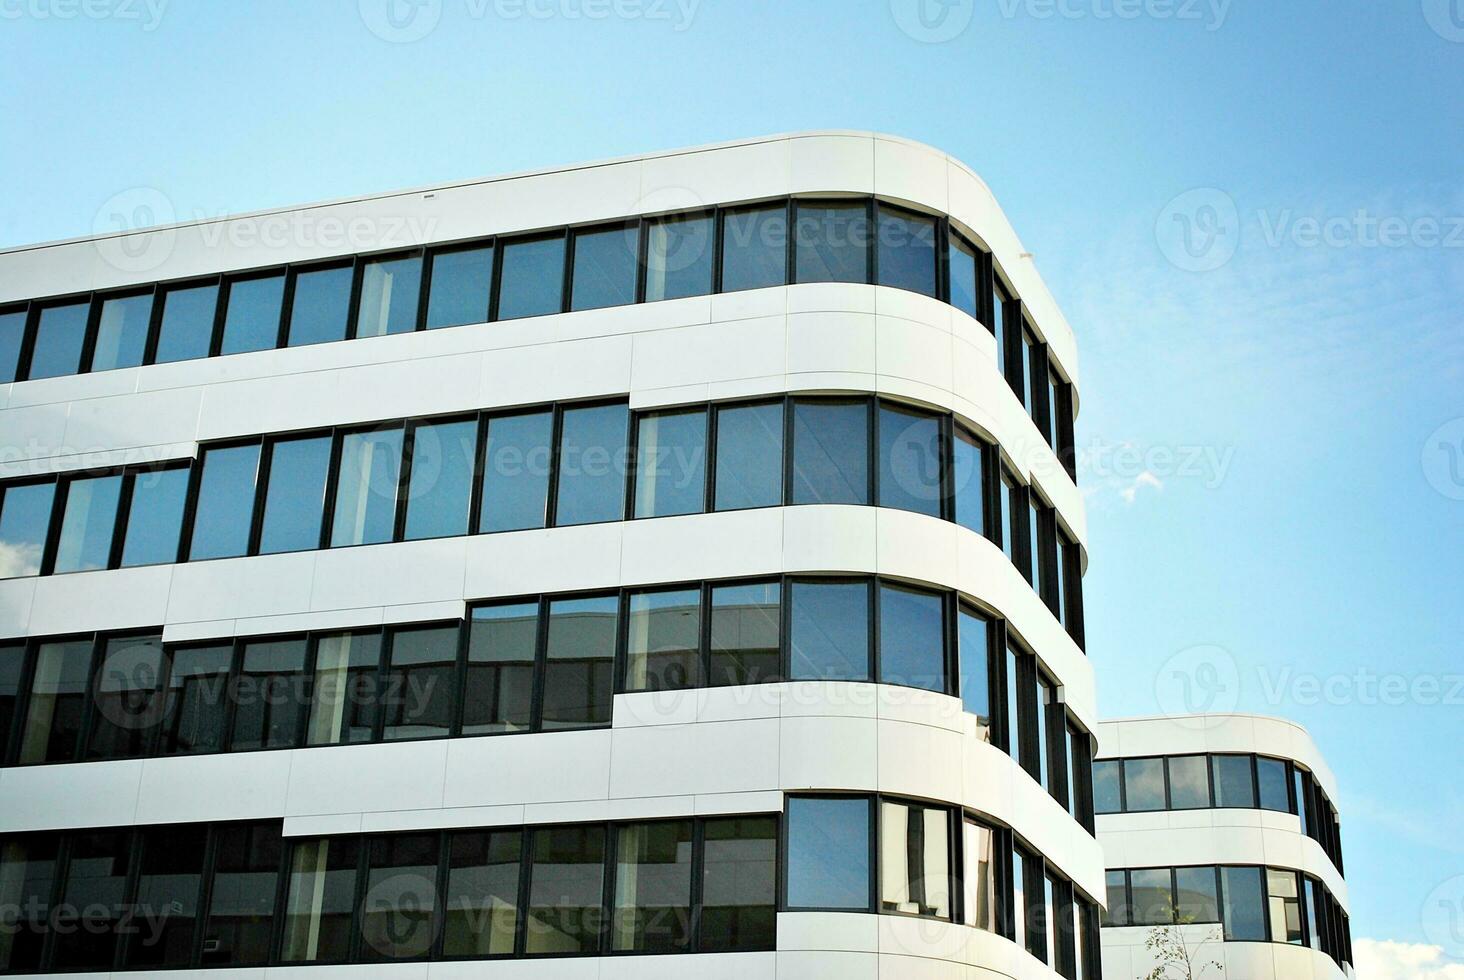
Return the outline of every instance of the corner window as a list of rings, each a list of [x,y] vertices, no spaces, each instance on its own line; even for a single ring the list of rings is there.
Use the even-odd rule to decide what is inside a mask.
[[[918,688],[944,693],[947,687],[944,598],[939,594],[890,584],[880,584],[879,589],[879,682]]]
[[[37,483],[12,484],[0,489],[0,578],[26,577],[40,574],[50,524],[56,489],[54,481]]]
[[[322,436],[271,441],[268,452],[268,473],[262,527],[258,550],[263,555],[320,548],[324,501],[331,455],[331,436]]]
[[[193,531],[189,549],[190,561],[241,556],[248,552],[255,493],[255,483],[261,449],[258,443],[206,449],[201,456],[199,484],[192,525]]]
[[[343,340],[347,337],[353,272],[349,264],[330,267],[292,270],[291,277],[293,291],[288,329],[287,346],[298,346]]]
[[[41,307],[36,310],[34,336],[27,378],[33,380],[74,374],[79,371],[82,353],[85,345],[90,306],[86,301]]]
[[[786,285],[787,279],[787,256],[788,236],[786,204],[779,204],[728,210],[723,216],[721,291],[726,292]]]
[[[560,443],[558,449],[555,524],[561,526],[621,520],[624,515],[626,448],[628,410],[624,403],[565,409],[562,414]]]
[[[963,821],[965,869],[964,882],[964,904],[966,924],[994,934],[997,928],[995,843],[997,834],[990,828],[968,818]]]
[[[784,406],[782,402],[725,406],[715,408],[716,430],[715,509],[720,511],[780,505],[783,501],[784,421]]]
[[[539,631],[539,603],[532,602],[495,605],[475,608],[471,612],[464,697],[462,733],[468,735],[530,730],[532,723],[534,675]]]
[[[121,567],[177,562],[190,472],[188,466],[174,466],[162,469],[137,471],[131,476],[132,486],[121,559]]]
[[[868,208],[864,202],[810,202],[798,201],[796,205],[795,239],[795,278],[798,283],[836,282],[865,283],[869,281],[870,230]]]
[[[1271,941],[1300,945],[1304,943],[1304,933],[1301,919],[1300,890],[1297,872],[1267,868],[1266,873]]]
[[[996,361],[998,372],[1004,376],[1007,375],[1007,353],[1006,306],[1013,299],[1002,283],[1000,274],[996,272],[993,276],[991,300],[992,306],[992,321],[989,325],[996,341]]]
[[[403,429],[399,426],[362,432],[341,435],[330,544],[334,547],[387,542],[393,540],[403,444]]]
[[[1045,597],[1045,564],[1048,554],[1049,537],[1046,533],[1043,507],[1039,502],[1034,491],[1029,489],[1027,496],[1029,500],[1028,515],[1029,521],[1028,540],[1030,544],[1028,556],[1028,578],[1038,596]]]
[[[941,418],[932,414],[881,403],[878,413],[879,437],[879,505],[941,517],[944,494],[944,451]]]
[[[962,605],[958,616],[957,635],[960,665],[959,689],[964,711],[975,716],[977,737],[983,741],[992,741],[992,624],[988,618]]]
[[[869,503],[869,403],[863,400],[845,401],[820,399],[794,401],[792,492],[792,503],[865,504]]]
[[[606,848],[605,829],[600,826],[566,826],[533,831],[525,951],[530,955],[572,955],[598,952],[603,929],[602,912]]]
[[[693,821],[686,819],[622,825],[617,831],[616,875],[610,947],[615,951],[673,953],[691,950]]]
[[[501,243],[501,266],[496,311],[496,318],[502,320],[559,313],[563,306],[565,251],[565,237],[560,235],[525,239]]]
[[[867,797],[827,798],[792,797],[787,803],[787,907],[791,910],[805,909],[866,911],[870,910],[872,869],[870,865],[871,802]]]
[[[218,302],[219,287],[215,282],[202,285],[169,288],[161,292],[162,312],[153,363],[163,363],[209,357]]]
[[[1003,467],[1001,471],[1000,514],[1003,552],[1013,564],[1019,564],[1019,556],[1027,553],[1028,545],[1029,523],[1027,518],[1023,487],[1015,475]]]
[[[953,230],[949,237],[948,262],[951,305],[974,318],[979,318],[978,298],[979,294],[979,267],[976,248]]]
[[[866,581],[804,580],[790,583],[790,612],[791,680],[821,680],[866,681],[871,679],[870,646],[870,588]]]
[[[426,329],[469,324],[484,323],[488,321],[495,247],[488,245],[438,250],[432,254],[430,282],[426,318]]]
[[[66,480],[65,502],[60,533],[52,570],[57,573],[104,569],[109,566],[122,483],[121,475],[90,478]]]
[[[361,263],[359,270],[359,296],[354,336],[360,338],[410,332],[416,329],[421,284],[422,260],[420,254],[401,257],[369,259]]]
[[[1264,887],[1262,869],[1257,867],[1220,867],[1222,889],[1224,933],[1225,941],[1253,941],[1262,942],[1267,940]]]
[[[1004,738],[1006,750],[1014,762],[1025,766],[1027,751],[1025,743],[1027,726],[1022,708],[1021,690],[1024,673],[1022,661],[1023,655],[1009,639],[1004,664],[1005,687],[1004,724]]]
[[[89,371],[100,371],[137,366],[143,364],[152,315],[153,294],[150,288],[146,293],[123,296],[112,296],[101,300]]]
[[[553,600],[549,605],[547,656],[543,685],[543,731],[609,725],[611,718],[614,666],[619,615],[619,598],[612,596]]]
[[[629,595],[625,690],[633,692],[684,689],[698,686],[701,630],[700,589],[634,592]]]
[[[711,215],[690,215],[659,219],[647,223],[645,301],[650,302],[710,294],[711,290],[714,254],[713,221]]]
[[[522,831],[467,831],[451,834],[449,846],[443,953],[447,957],[481,957],[513,954],[519,919],[519,886],[521,871]]]
[[[638,518],[701,513],[705,508],[705,481],[707,434],[707,411],[698,409],[647,413],[638,417],[634,516]]]
[[[225,315],[220,354],[230,354],[271,349],[277,346],[283,301],[285,277],[282,272],[248,278],[232,279],[226,285]]]
[[[947,919],[951,917],[950,843],[949,839],[950,813],[946,810],[881,800],[880,809],[880,911]]]
[[[780,669],[781,585],[775,582],[715,586],[711,587],[709,686],[719,686],[761,683],[777,679]]]
[[[478,530],[482,532],[543,528],[546,521],[552,447],[553,413],[545,411],[493,417],[488,423],[482,479],[481,511]]]
[[[479,424],[474,419],[448,422],[413,424],[407,457],[410,465],[407,493],[404,539],[410,540],[467,534]]]
[[[573,260],[571,290],[571,309],[577,311],[632,304],[635,300],[638,253],[638,225],[631,224],[575,231],[573,238]]]
[[[937,223],[936,218],[879,204],[877,226],[878,246],[877,263],[879,284],[914,291],[932,297],[937,296],[937,268],[936,253]]]

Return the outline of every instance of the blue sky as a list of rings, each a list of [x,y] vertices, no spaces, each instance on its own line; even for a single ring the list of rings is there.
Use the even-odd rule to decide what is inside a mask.
[[[411,0],[391,27],[384,0],[238,3],[129,0],[0,1],[0,245],[88,234],[104,201],[133,187],[158,188],[185,219],[794,129],[869,128],[927,141],[966,161],[991,184],[1079,335],[1083,401],[1077,440],[1091,452],[1081,480],[1090,506],[1089,635],[1105,715],[1173,708],[1175,665],[1190,669],[1219,705],[1293,716],[1310,727],[1338,772],[1356,936],[1443,944],[1464,959],[1464,945],[1421,924],[1434,889],[1464,871],[1460,747],[1464,742],[1463,602],[1464,484],[1439,443],[1464,443],[1464,188],[1458,102],[1464,84],[1464,4],[1451,0],[955,0],[923,29],[910,0]]]

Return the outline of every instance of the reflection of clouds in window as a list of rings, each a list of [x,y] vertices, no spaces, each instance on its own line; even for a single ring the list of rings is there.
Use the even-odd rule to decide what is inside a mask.
[[[0,540],[0,578],[20,577],[37,575],[39,571],[42,551],[41,545],[27,542],[18,544]]]

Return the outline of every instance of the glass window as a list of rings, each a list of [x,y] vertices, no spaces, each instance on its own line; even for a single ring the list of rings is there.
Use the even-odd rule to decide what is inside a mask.
[[[39,308],[27,378],[34,379],[71,375],[78,373],[87,330],[90,305],[86,301]]]
[[[288,748],[296,746],[305,703],[304,691],[306,643],[303,638],[247,642],[244,646],[236,693],[235,717],[230,747],[232,752],[268,748]]]
[[[611,934],[613,951],[686,952],[690,950],[692,889],[692,820],[672,820],[623,825],[618,829],[613,913]]]
[[[474,463],[477,447],[477,420],[415,425],[411,445],[405,536],[409,540],[467,534]]]
[[[1160,758],[1126,759],[1123,764],[1126,806],[1127,812],[1166,810],[1164,759]]]
[[[330,465],[332,438],[323,436],[272,441],[269,452],[269,466],[259,553],[264,554],[315,549],[320,547],[324,500]]]
[[[716,409],[716,445],[715,508],[720,511],[779,505],[783,502],[783,402],[727,406]]]
[[[358,860],[360,841],[356,836],[295,841],[293,848],[285,910],[284,932],[280,958],[284,962],[342,962],[349,956],[351,932],[355,909]]]
[[[54,482],[14,485],[6,486],[0,499],[0,578],[31,576],[39,575],[49,529],[56,486]]]
[[[7,910],[7,928],[0,930],[0,969],[10,973],[34,972],[40,968],[44,941],[51,930],[51,905],[56,873],[60,836],[55,834],[12,835],[0,840],[0,906]]]
[[[1133,921],[1135,925],[1159,925],[1172,923],[1174,919],[1174,904],[1172,890],[1171,872],[1169,868],[1133,870],[1129,873],[1133,911]]]
[[[1063,383],[1054,371],[1050,369],[1047,374],[1048,384],[1047,397],[1048,411],[1045,425],[1048,444],[1057,452],[1061,449],[1059,442],[1060,428],[1058,423],[1063,401],[1062,395],[1063,389]]]
[[[750,817],[738,816],[706,820],[703,826],[704,845],[700,925],[698,949],[703,952],[770,950],[776,945],[777,821],[776,817]]]
[[[933,297],[937,294],[936,248],[936,218],[894,208],[881,204],[878,208],[878,284],[911,290]]]
[[[370,741],[373,735],[378,673],[381,651],[381,633],[374,630],[317,636],[315,640],[315,658],[306,745],[329,745]]]
[[[1223,902],[1222,917],[1224,924],[1224,940],[1229,941],[1267,941],[1266,919],[1262,869],[1257,867],[1220,867]]]
[[[881,584],[879,591],[879,679],[881,683],[907,686],[942,692],[947,688],[945,640],[944,601],[939,594],[888,584]]]
[[[342,435],[330,545],[339,546],[387,542],[393,539],[403,442],[403,430],[398,427]]]
[[[1291,811],[1287,770],[1287,764],[1282,760],[1270,758],[1258,757],[1256,761],[1257,777],[1259,788],[1259,803],[1261,808],[1286,813]]]
[[[979,740],[991,742],[992,713],[991,652],[991,622],[985,617],[963,606],[959,614],[957,630],[960,664],[960,692],[964,711],[976,716],[976,732]]]
[[[478,530],[484,532],[540,528],[545,525],[552,452],[553,412],[542,412],[494,417],[488,423],[482,482],[481,511]]]
[[[1053,519],[1055,534],[1055,543],[1053,569],[1053,583],[1050,597],[1054,613],[1065,628],[1069,625],[1068,608],[1068,592],[1070,585],[1068,578],[1068,564],[1069,546],[1066,536],[1061,530],[1056,528],[1056,515],[1054,510]]]
[[[353,270],[349,264],[335,267],[297,270],[292,272],[293,294],[288,330],[287,346],[299,346],[317,343],[343,340],[347,337]]]
[[[355,326],[355,337],[371,337],[410,332],[416,329],[421,286],[422,258],[419,254],[401,257],[364,260],[360,267],[360,296]]]
[[[1001,487],[999,495],[1002,542],[1002,551],[1015,565],[1019,553],[1025,550],[1029,527],[1028,521],[1024,520],[1023,489],[1018,479],[1003,467],[1001,473]],[[1019,541],[1023,543],[1021,548],[1017,547]]]
[[[113,543],[122,479],[120,475],[68,480],[63,519],[53,569],[57,573],[103,569],[108,567]]]
[[[1060,953],[1057,941],[1057,895],[1058,885],[1050,875],[1044,875],[1041,880],[1042,888],[1042,904],[1039,910],[1044,931],[1044,940],[1042,959],[1050,965],[1057,966],[1060,962]]]
[[[1040,386],[1044,384],[1046,367],[1039,343],[1030,330],[1022,329],[1021,334],[1022,347],[1020,372],[1023,376],[1018,393],[1024,407],[1032,418],[1036,420],[1037,393]]]
[[[558,472],[555,523],[560,526],[620,520],[624,514],[626,447],[628,409],[624,403],[611,404],[563,410],[558,458]]]
[[[1121,870],[1110,870],[1105,872],[1105,881],[1107,896],[1107,910],[1103,919],[1103,925],[1119,927],[1132,925],[1131,907],[1128,896],[1126,872]]]
[[[950,304],[974,318],[979,318],[978,299],[979,274],[976,248],[953,231],[949,237],[948,264],[949,268]]]
[[[387,740],[436,737],[449,735],[453,719],[459,627],[454,625],[397,629],[390,632],[391,642],[380,698],[384,719],[383,738]]]
[[[92,640],[49,641],[36,647],[26,712],[17,761],[22,764],[69,761],[76,757],[81,734],[92,659]]]
[[[1012,850],[1012,868],[1013,888],[1012,917],[1014,929],[1013,939],[1019,948],[1031,950],[1035,939],[1030,920],[1032,912],[1028,899],[1027,876],[1028,857],[1020,848],[1014,846]]]
[[[285,280],[283,272],[261,277],[233,280],[228,283],[225,319],[220,354],[228,354],[271,349],[277,346]]]
[[[1213,755],[1211,761],[1216,807],[1229,807],[1252,808],[1256,805],[1254,790],[1252,757],[1245,755]]]
[[[25,643],[21,641],[0,643],[0,766],[9,758],[10,735],[16,717],[25,662]],[[0,958],[0,969],[5,965]]]
[[[426,320],[426,329],[487,322],[489,314],[494,250],[492,245],[438,251],[433,254]]]
[[[649,302],[710,294],[712,290],[712,276],[714,255],[712,215],[683,215],[656,220],[647,224],[647,242],[645,300]]]
[[[526,952],[531,955],[547,954],[562,955],[598,952],[603,928],[603,884],[606,841],[603,826],[564,826],[535,830],[532,840],[529,903],[527,913]]]
[[[1037,780],[1055,796],[1059,785],[1055,762],[1056,755],[1055,748],[1051,743],[1050,719],[1056,703],[1056,689],[1045,677],[1038,676],[1036,682],[1037,706],[1036,726],[1038,757],[1038,767]]]
[[[1086,819],[1081,792],[1085,783],[1091,786],[1091,773],[1086,780],[1080,774],[1080,767],[1091,766],[1090,748],[1087,735],[1070,724],[1059,725],[1059,732],[1063,740],[1063,756],[1066,779],[1066,791],[1067,809],[1072,815],[1086,826],[1090,821]]]
[[[183,968],[191,965],[195,935],[198,923],[208,827],[205,823],[169,827],[151,827],[140,833],[141,856],[133,912],[147,926],[133,935],[127,947],[125,966],[135,968]]]
[[[869,220],[867,206],[862,202],[801,202],[796,202],[795,249],[795,278],[798,283],[825,282],[847,282],[864,283],[869,281]]]
[[[585,310],[635,303],[638,256],[638,224],[629,224],[574,232],[574,243],[571,294],[571,310]]]
[[[936,517],[941,516],[943,495],[943,456],[940,418],[928,413],[881,404],[879,410],[879,506],[903,509]]]
[[[699,686],[700,637],[701,633],[700,588],[670,591],[634,592],[629,596],[626,676],[625,689],[632,692],[670,690]]]
[[[991,326],[996,342],[998,370],[1004,374],[1006,366],[1005,353],[1005,322],[1006,304],[1013,299],[1002,283],[1000,274],[994,272],[992,279],[992,300],[993,314]]]
[[[787,280],[787,208],[784,203],[728,210],[724,213],[722,235],[722,267],[721,290],[725,292],[785,285]]]
[[[467,831],[455,833],[450,836],[444,931],[443,955],[449,957],[476,957],[513,954],[519,916],[519,887],[522,853],[522,833],[515,831]]]
[[[866,504],[870,502],[869,481],[869,410],[866,401],[800,400],[794,402],[793,461],[793,503]]]
[[[153,363],[164,363],[209,356],[218,301],[218,284],[209,284],[168,289],[162,292],[162,312],[156,348]]]
[[[256,444],[208,449],[203,452],[200,464],[201,473],[192,525],[193,531],[189,549],[190,560],[198,560],[241,556],[248,551],[255,496],[255,483],[261,447]]]
[[[85,759],[138,758],[148,753],[150,736],[157,722],[162,704],[160,685],[163,658],[161,636],[111,637],[104,642],[101,662],[92,684],[93,708]]]
[[[951,913],[950,845],[949,838],[949,811],[882,800],[880,807],[880,895],[882,911],[949,919]]]
[[[1304,943],[1301,915],[1300,892],[1297,873],[1293,871],[1266,868],[1270,933],[1272,941],[1299,945]]]
[[[54,942],[50,967],[57,972],[107,970],[112,967],[126,898],[130,834],[122,831],[97,831],[68,834],[69,850],[61,901],[69,909],[84,910],[87,928],[75,930],[64,942]]]
[[[790,606],[791,680],[871,680],[869,587],[864,581],[807,580],[792,582]]]
[[[839,909],[865,911],[870,907],[872,871],[870,864],[870,801],[865,797],[831,798],[794,797],[787,801],[787,906],[791,909]]]
[[[776,582],[715,586],[711,590],[710,655],[709,686],[753,684],[776,680],[780,672],[781,586]]]
[[[101,300],[90,371],[99,371],[137,366],[143,363],[152,314],[153,294],[149,291],[141,294],[109,297]]]
[[[439,835],[435,833],[393,835],[375,838],[369,841],[366,887],[361,914],[361,957],[367,960],[399,960],[423,958],[430,952],[437,933],[438,921],[436,876],[438,868]]]
[[[215,853],[201,962],[206,966],[247,966],[264,964],[269,961],[283,844],[280,821],[265,821],[257,823],[220,825],[215,831]]]
[[[217,752],[224,750],[229,676],[233,660],[233,644],[227,643],[167,650],[170,666],[164,699],[158,751],[162,755]]]
[[[1321,925],[1318,915],[1319,904],[1317,898],[1318,883],[1314,879],[1306,878],[1304,884],[1304,894],[1308,939],[1308,944],[1312,949],[1320,951],[1322,947],[1321,934]],[[0,938],[0,945],[4,940]]]
[[[1308,813],[1308,793],[1310,777],[1306,771],[1293,767],[1294,779],[1294,793],[1297,813],[1304,832],[1311,834]]]
[[[175,562],[177,558],[190,472],[187,466],[176,466],[163,469],[138,471],[132,475],[132,493],[128,510],[121,561],[122,567]]]
[[[538,633],[539,603],[532,602],[474,608],[471,615],[462,730],[465,735],[528,730],[531,726],[534,677]]]
[[[559,313],[563,305],[563,279],[565,256],[565,238],[561,235],[502,243],[501,277],[496,315],[499,320]]]
[[[955,516],[957,523],[979,534],[986,534],[985,519],[985,445],[976,437],[958,425],[955,430],[954,451],[952,465],[952,481]]]
[[[689,410],[647,413],[638,416],[638,427],[634,514],[636,518],[702,513],[705,508],[705,483],[707,428],[707,414],[704,408]]]
[[[967,818],[964,822],[964,853],[965,861],[964,888],[966,924],[993,933],[997,931],[995,894],[995,834],[992,829]]]
[[[1170,798],[1169,807],[1176,810],[1209,808],[1211,804],[1207,756],[1182,756],[1167,759]]]
[[[1024,735],[1027,724],[1023,717],[1020,695],[1020,689],[1023,673],[1021,661],[1022,655],[1010,641],[1007,647],[1005,662],[1006,701],[1005,708],[1006,748],[1013,761],[1023,765],[1025,758]]]
[[[1093,784],[1095,811],[1099,814],[1109,814],[1122,812],[1120,781],[1122,763],[1117,760],[1100,760],[1093,763]]]
[[[1175,869],[1176,890],[1175,903],[1178,916],[1177,921],[1181,923],[1210,923],[1219,922],[1218,880],[1215,867],[1187,867]]]
[[[0,384],[8,384],[16,379],[19,363],[19,357],[23,344],[27,314],[23,308],[18,310],[0,311]],[[0,961],[0,968],[3,968],[3,961]]]
[[[1038,502],[1034,493],[1029,493],[1029,518],[1030,526],[1028,539],[1030,543],[1029,564],[1029,579],[1035,592],[1041,597],[1045,597],[1044,562],[1048,555],[1048,537],[1043,531],[1042,507]]]
[[[579,728],[610,724],[613,689],[613,670],[618,629],[618,596],[610,596],[554,600],[550,602],[543,698],[543,728],[547,730]]]

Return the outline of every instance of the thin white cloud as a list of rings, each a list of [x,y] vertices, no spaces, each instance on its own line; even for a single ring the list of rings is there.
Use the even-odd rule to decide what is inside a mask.
[[[1448,959],[1440,947],[1432,945],[1360,938],[1353,944],[1356,972],[1359,980],[1464,980],[1464,963]]]
[[[1126,503],[1133,504],[1140,490],[1145,487],[1149,487],[1161,492],[1164,486],[1163,481],[1150,470],[1144,470],[1128,484],[1119,493]]]

